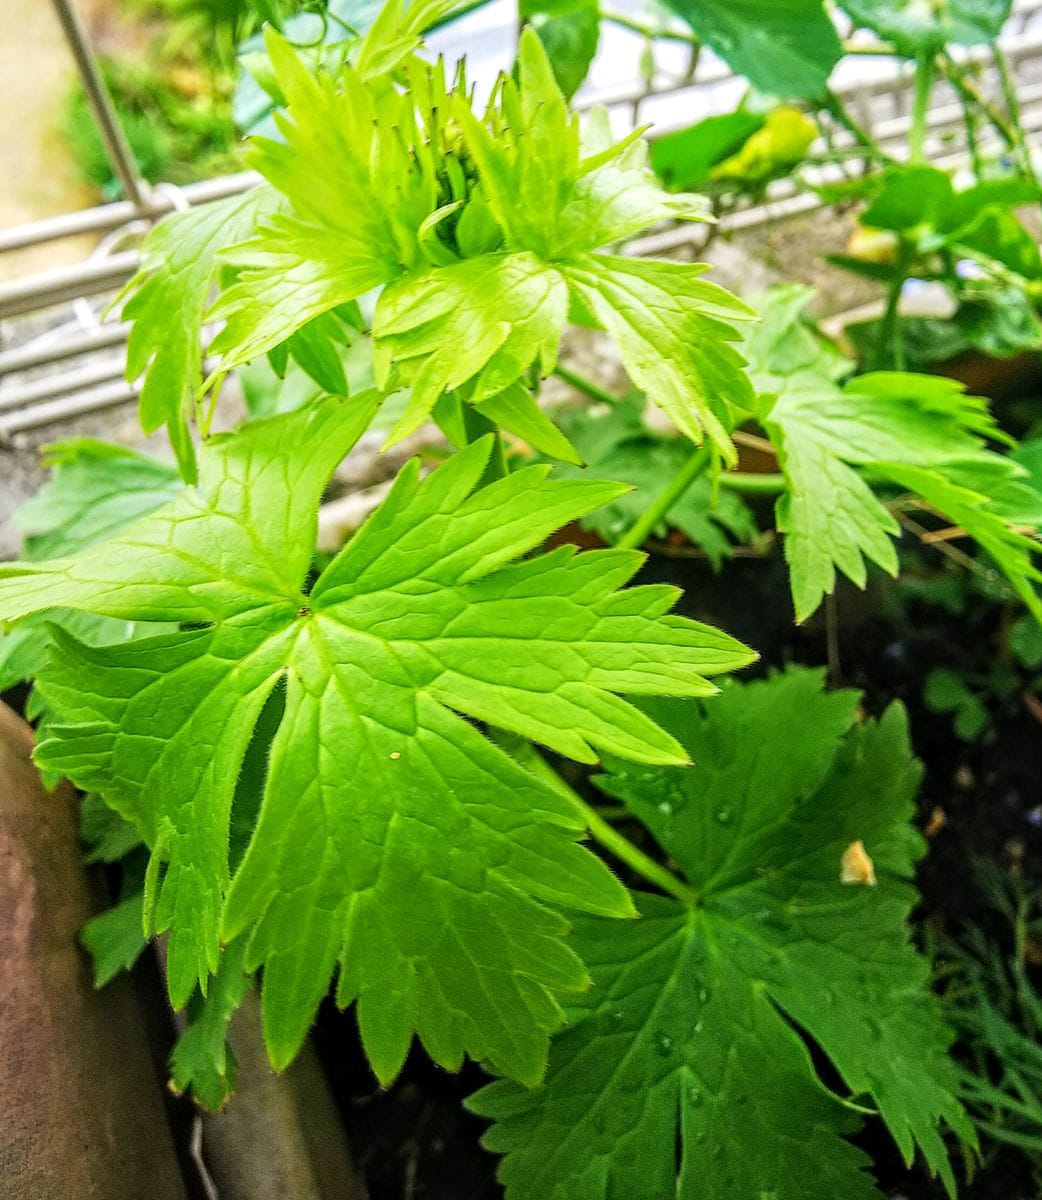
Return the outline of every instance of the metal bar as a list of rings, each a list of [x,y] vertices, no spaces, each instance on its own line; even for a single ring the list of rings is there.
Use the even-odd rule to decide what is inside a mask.
[[[137,399],[139,393],[136,385],[114,382],[75,395],[63,397],[0,417],[0,445],[16,433],[53,424],[123,404]]]
[[[25,280],[0,283],[0,320],[85,296],[99,294],[118,289],[133,275],[140,261],[139,253],[132,251],[126,251],[100,259],[88,261],[69,268],[61,268],[42,273]]]
[[[86,32],[71,0],[53,0],[58,17],[75,59],[88,100],[106,148],[109,159],[126,195],[140,211],[147,205],[148,186],[142,178],[100,70],[99,64],[90,47]]]
[[[61,329],[52,330],[22,346],[0,352],[0,377],[26,371],[115,346],[126,341],[129,335],[129,326],[122,323],[107,323],[85,333],[65,335]]]
[[[72,372],[56,372],[23,384],[0,387],[0,412],[7,412],[29,407],[62,395],[69,395],[88,390],[99,385],[123,380],[125,362],[123,358],[110,358],[98,365],[84,367]]]
[[[173,189],[170,185],[158,185],[151,192],[143,209],[139,209],[130,201],[121,201],[54,217],[0,231],[0,253],[21,249],[46,242],[93,233],[107,233],[123,227],[138,218],[156,219],[177,208],[176,195],[191,207],[242,192],[259,182],[261,177],[256,172],[242,172]]]

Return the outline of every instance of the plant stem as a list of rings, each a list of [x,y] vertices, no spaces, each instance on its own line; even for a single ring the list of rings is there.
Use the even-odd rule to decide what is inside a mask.
[[[833,91],[827,89],[822,106],[833,118],[836,122],[850,133],[866,155],[884,164],[893,162],[892,158],[870,132],[856,121]]]
[[[602,20],[642,36],[649,40],[661,40],[681,42],[700,49],[702,44],[700,40],[694,33],[687,31],[667,28],[661,29],[632,19],[622,14],[610,12],[602,10],[600,15]]]
[[[963,101],[977,107],[986,117],[1010,148],[1015,148],[1017,139],[1015,130],[1007,119],[983,94],[973,80],[969,78],[957,63],[946,54],[938,58],[938,67]]]
[[[718,482],[721,487],[740,494],[755,495],[773,495],[785,490],[785,477],[780,473],[736,472],[722,472],[718,478]]]
[[[672,508],[684,494],[704,468],[707,460],[707,450],[698,447],[634,524],[616,543],[617,547],[630,549],[639,548],[667,516]]]
[[[906,242],[902,238],[894,276],[888,288],[886,306],[880,325],[875,354],[875,366],[879,369],[891,368],[900,371],[905,370],[906,362],[904,341],[900,325],[899,305],[909,265],[910,251]]]
[[[596,402],[611,405],[617,404],[621,397],[604,389],[593,381],[559,364],[554,369],[552,374]]]
[[[1002,86],[1004,98],[1010,123],[1010,130],[1012,137],[1011,147],[1016,153],[1021,170],[1028,180],[1039,181],[1032,161],[1030,149],[1025,138],[1021,118],[1020,106],[1015,81],[1007,59],[997,41],[991,43],[991,50]]]
[[[699,904],[698,894],[666,868],[657,862],[637,847],[598,814],[595,809],[573,793],[575,802],[593,838],[635,873],[667,894],[693,908]]]
[[[979,182],[983,179],[983,163],[977,143],[978,135],[977,113],[975,107],[966,93],[957,89],[963,116],[964,127],[967,146],[975,179]]]
[[[924,52],[918,56],[916,64],[914,108],[909,144],[910,162],[917,163],[925,162],[925,149],[928,113],[934,79],[935,58],[933,54]]]

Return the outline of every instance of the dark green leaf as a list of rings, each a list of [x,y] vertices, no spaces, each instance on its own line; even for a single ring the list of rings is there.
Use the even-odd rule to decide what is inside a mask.
[[[701,40],[739,74],[744,75],[760,92],[781,97],[819,98],[824,93],[830,73],[842,54],[842,48],[834,27],[820,0],[771,0],[767,5],[761,0],[666,0],[667,6],[688,23]]]
[[[683,130],[657,137],[651,142],[650,157],[651,165],[665,186],[674,191],[696,190],[708,181],[711,168],[738,150],[765,123],[762,115],[741,110],[732,113],[708,117]]]

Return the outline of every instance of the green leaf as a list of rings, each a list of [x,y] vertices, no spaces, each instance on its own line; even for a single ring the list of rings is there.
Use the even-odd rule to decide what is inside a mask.
[[[568,439],[538,404],[530,391],[519,382],[475,406],[477,410],[501,428],[520,438],[534,449],[550,458],[577,465],[581,462],[579,455]]]
[[[227,1025],[241,1003],[250,981],[244,967],[246,939],[236,939],[223,951],[219,968],[205,997],[195,996],[190,1007],[188,1023],[175,1044],[170,1056],[171,1088],[178,1095],[190,1091],[194,1098],[211,1111],[220,1111],[237,1089],[237,1063],[226,1038]]]
[[[685,129],[654,138],[650,147],[650,160],[655,173],[668,189],[684,191],[704,186],[709,179],[711,168],[738,150],[765,122],[763,115],[740,110],[735,112],[707,117]]]
[[[799,109],[789,104],[772,110],[766,114],[763,126],[751,135],[735,153],[712,167],[710,174],[713,179],[736,180],[746,185],[761,185],[770,179],[789,172],[801,162],[818,135],[818,126]]]
[[[1038,541],[1014,529],[1003,516],[993,510],[990,497],[947,479],[943,475],[914,466],[880,462],[873,465],[873,470],[887,479],[917,494],[980,545],[990,556],[1031,613],[1042,623],[1042,601],[1036,586],[1042,582],[1042,572],[1035,566],[1033,556],[1042,551]]]
[[[80,837],[86,848],[85,861],[89,863],[107,863],[120,861],[141,845],[141,839],[134,826],[122,818],[104,803],[100,797],[89,793],[83,800],[80,824]]]
[[[380,1079],[395,1076],[415,1030],[436,1061],[455,1068],[466,1052],[528,1082],[542,1074],[547,1036],[560,1022],[559,997],[585,985],[581,963],[561,939],[567,925],[546,903],[614,915],[627,912],[626,896],[598,859],[574,844],[583,822],[565,799],[538,783],[481,735],[471,721],[491,722],[587,762],[596,747],[650,763],[684,761],[678,743],[615,693],[705,695],[714,690],[704,677],[750,662],[750,652],[721,633],[668,613],[677,593],[661,586],[620,591],[642,561],[632,552],[575,553],[571,546],[516,563],[557,528],[619,494],[615,484],[546,480],[547,468],[531,467],[480,488],[492,439],[473,444],[421,482],[415,463],[401,472],[390,495],[308,591],[317,502],[330,473],[370,421],[377,397],[321,403],[209,441],[200,454],[200,483],[128,531],[75,558],[0,567],[0,617],[11,620],[54,602],[119,616],[163,615],[198,627],[100,652],[66,639],[41,684],[62,720],[39,750],[40,760],[101,795],[139,828],[152,849],[150,919],[157,932],[170,930],[168,983],[178,1005],[218,969],[220,940],[247,935],[246,969],[264,966],[263,1017],[272,1062],[282,1066],[295,1054],[338,962],[340,1003],[356,1000],[363,1040]],[[267,699],[284,680],[285,705],[271,748],[264,798],[252,838],[229,889],[228,830],[240,765]]]
[[[794,671],[768,682],[729,688],[711,706],[649,701],[645,708],[680,737],[697,766],[636,772],[612,760],[602,786],[645,824],[700,897],[694,908],[660,897],[640,896],[641,918],[627,926],[585,917],[576,936],[596,986],[574,1006],[570,1027],[554,1039],[546,1081],[531,1091],[503,1081],[481,1090],[469,1105],[495,1122],[484,1143],[507,1155],[500,1169],[508,1198],[661,1200],[715,1200],[768,1196],[781,1200],[878,1197],[864,1154],[845,1140],[859,1121],[821,1081],[801,1030],[828,1059],[849,1093],[873,1101],[908,1163],[917,1149],[952,1191],[954,1184],[941,1133],[945,1124],[972,1146],[974,1134],[955,1096],[956,1073],[945,1052],[951,1040],[930,987],[929,965],[911,946],[907,923],[916,895],[908,880],[924,845],[910,825],[919,772],[911,755],[904,712],[894,705],[880,721],[853,726],[856,693],[822,693],[822,672]],[[877,886],[853,886],[840,881],[843,856],[853,842],[860,840],[875,864]]]
[[[168,501],[182,484],[177,471],[167,462],[115,445],[82,437],[45,446],[41,464],[52,472],[50,480],[18,511],[16,521],[25,538],[24,555],[35,560],[67,555],[106,537]]]
[[[51,470],[51,479],[16,513],[16,522],[24,534],[24,557],[34,561],[72,553],[108,536],[169,500],[182,484],[177,471],[168,464],[121,447],[82,437],[45,446],[43,464]],[[21,623],[18,628],[0,635],[0,691],[36,677],[53,648],[49,628],[56,625],[93,646],[112,643],[160,631],[85,613],[52,611]]]
[[[219,251],[247,237],[262,219],[274,213],[283,202],[271,188],[257,187],[246,192],[187,211],[170,214],[156,225],[142,244],[142,266],[120,295],[125,301],[121,316],[133,323],[127,351],[127,377],[132,380],[144,374],[140,404],[140,418],[146,433],[166,425],[186,479],[194,476],[194,454],[187,430],[187,415],[202,384],[199,332],[219,268]]]
[[[1011,12],[1011,0],[932,0],[928,5],[919,0],[839,0],[840,5],[856,22],[892,42],[901,54],[913,58],[922,53],[941,51],[948,44],[973,45],[988,42],[997,37]]]
[[[751,408],[753,395],[742,369],[744,360],[729,343],[738,337],[727,321],[747,318],[752,312],[723,289],[694,278],[701,270],[692,264],[591,255],[564,270],[569,283],[613,338],[630,378],[666,413],[681,432],[700,443],[705,432],[728,464],[737,460],[729,432],[732,422],[730,407]]]
[[[80,941],[91,955],[93,963],[94,987],[100,988],[121,973],[130,969],[146,948],[147,941],[142,931],[142,894],[138,891],[87,922],[80,934]]]
[[[657,437],[642,423],[644,404],[641,398],[626,398],[604,413],[581,410],[565,418],[565,428],[588,466],[582,475],[619,481],[633,488],[582,520],[583,527],[596,531],[608,544],[613,544],[634,524],[691,456],[689,444],[675,437]],[[684,533],[693,545],[701,548],[716,571],[733,552],[734,544],[753,540],[759,531],[748,507],[733,493],[713,485],[707,461],[706,469],[671,507],[668,516],[654,532],[657,537],[665,537],[671,527]]]
[[[1025,615],[1018,618],[1011,627],[1008,640],[1010,650],[1019,663],[1030,670],[1038,669],[1042,664],[1042,627]]]
[[[416,430],[428,418],[440,396],[474,379],[471,403],[482,403],[515,384],[534,361],[545,376],[556,362],[558,340],[567,316],[568,296],[564,277],[529,252],[483,256],[402,279],[386,288],[378,299],[374,322],[374,338],[378,355],[382,349],[393,357],[400,379],[412,387],[411,403],[387,439],[392,444]]]
[[[819,98],[824,94],[830,73],[842,55],[842,48],[833,23],[819,0],[772,0],[768,6],[760,0],[666,0],[667,7],[688,23],[701,40],[737,73],[746,77],[760,92],[781,97]]]
[[[806,333],[781,362],[788,374],[781,373],[769,355],[779,330],[797,325],[799,296],[790,292],[779,295],[765,345],[750,347],[756,381],[772,390],[761,395],[760,419],[776,448],[787,486],[776,507],[777,528],[783,533],[797,620],[805,620],[835,586],[836,567],[858,586],[865,586],[868,559],[894,575],[899,565],[892,539],[900,530],[895,518],[875,495],[865,478],[866,471],[919,495],[957,525],[963,525],[995,561],[1033,612],[1039,604],[1031,584],[1036,575],[1030,559],[1034,543],[1014,530],[1003,510],[1033,497],[1019,485],[1025,473],[1015,462],[986,448],[984,439],[1005,440],[981,399],[966,395],[961,385],[942,377],[885,371],[857,377],[840,389],[833,380],[840,370],[834,354]],[[983,475],[998,501],[993,504],[971,488]],[[762,374],[764,362],[775,369]]]
[[[949,174],[935,168],[921,165],[908,165],[889,169],[883,176],[882,188],[862,214],[861,223],[873,228],[907,232],[923,225],[940,227],[952,212],[955,201],[955,195]]]
[[[524,0],[519,6],[520,16],[529,22],[536,31],[545,49],[556,79],[565,97],[571,98],[585,80],[597,51],[600,28],[600,12],[597,0]]]
[[[852,373],[853,365],[820,331],[805,311],[815,291],[803,284],[781,284],[750,297],[749,303],[760,319],[748,327],[743,344],[743,352],[748,360],[747,373],[753,386],[758,393],[774,394],[807,386],[818,387],[823,379],[836,383]]]

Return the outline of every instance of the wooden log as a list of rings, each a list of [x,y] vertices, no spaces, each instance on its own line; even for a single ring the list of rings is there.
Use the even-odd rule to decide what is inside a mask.
[[[31,761],[32,731],[0,702],[0,1194],[7,1200],[187,1200],[157,1076],[147,1048],[143,1026],[129,978],[117,979],[100,993],[93,988],[86,956],[77,943],[78,931],[99,906],[97,892],[83,865],[77,830],[77,799],[67,785],[48,795]]]

